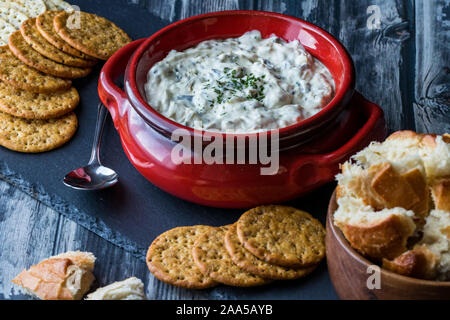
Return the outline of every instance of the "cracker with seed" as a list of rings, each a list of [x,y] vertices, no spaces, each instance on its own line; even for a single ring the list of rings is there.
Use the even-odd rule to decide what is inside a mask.
[[[5,20],[1,18],[0,19],[0,45],[2,46],[7,45],[10,35],[14,33],[16,30],[16,28]]]
[[[130,37],[120,28],[112,22],[102,17],[92,14],[84,12],[79,12],[69,13],[63,11],[56,16],[54,20],[54,26],[59,36],[73,47],[86,54],[102,60],[108,60],[113,54],[131,41]],[[75,22],[79,18],[79,27],[71,27],[68,23],[72,18]]]
[[[19,3],[20,3],[23,8],[25,14],[30,17],[36,17],[45,12],[47,9],[43,0],[26,0],[24,1],[15,1]]]
[[[22,1],[16,0],[0,0],[0,5],[8,6],[13,8],[17,10],[26,15],[27,11]]]
[[[44,0],[44,4],[46,5],[47,10],[52,11],[57,11],[59,10],[57,6],[50,0]]]
[[[233,226],[224,226],[226,227],[212,228],[200,235],[195,243],[192,253],[195,262],[203,273],[207,275],[215,281],[231,286],[242,287],[260,286],[271,282],[271,281],[250,273],[237,266],[233,261],[225,248],[224,240],[226,232]]]
[[[17,89],[8,85],[2,81],[0,81],[0,110],[11,115],[22,118],[31,119],[48,119],[60,117],[72,111],[78,106],[80,99],[78,92],[74,87],[66,91],[48,94],[34,93]]]
[[[69,79],[73,79],[85,77],[93,70],[89,68],[84,68],[72,67],[61,64],[45,57],[28,45],[28,44],[23,37],[21,31],[17,31],[10,36],[8,44],[10,49],[14,55],[27,65],[44,73],[58,77]]]
[[[19,118],[0,112],[0,145],[14,151],[29,153],[36,153],[49,151],[57,148],[65,144],[72,138],[76,131],[78,123],[76,115],[72,113],[57,119],[43,120],[32,120]]]
[[[42,36],[51,44],[60,50],[77,57],[87,60],[98,60],[94,58],[87,55],[76,49],[71,46],[60,37],[57,33],[54,27],[54,18],[62,11],[48,11],[37,17],[36,24],[37,27]]]
[[[19,29],[22,23],[28,19],[28,16],[27,16],[23,13],[9,5],[4,4],[0,4],[0,17],[12,25],[17,29]]]
[[[71,88],[72,84],[70,80],[60,78],[48,75],[28,66],[13,55],[8,46],[2,46],[0,49],[0,79],[10,85],[16,88],[37,93],[52,93],[67,90]]]
[[[309,214],[303,211],[294,208],[282,206],[261,206],[248,211],[241,217],[237,223],[237,233],[240,241],[246,249],[260,259],[272,264],[286,267],[295,268],[307,267],[318,264],[325,257],[325,230],[321,223]]]
[[[48,10],[64,10],[68,12],[69,12],[73,11],[73,7],[67,2],[62,0],[44,0]]]
[[[156,278],[167,283],[180,287],[192,289],[200,289],[209,288],[218,284],[208,276],[202,273],[193,260],[191,253],[193,246],[197,237],[211,228],[206,226],[194,226],[192,227],[181,227],[170,230],[162,234],[153,241],[147,253],[146,260],[149,269]]]
[[[21,27],[20,30],[25,41],[35,50],[47,58],[59,63],[69,66],[87,68],[94,66],[96,62],[92,60],[86,60],[73,56],[62,51],[58,49],[47,41],[40,33],[37,28],[36,23],[36,18],[31,18],[24,22]]]
[[[315,270],[317,266],[295,269],[273,265],[259,259],[243,247],[239,240],[237,233],[236,225],[235,225],[229,229],[225,236],[225,246],[234,263],[246,271],[264,278],[275,280],[289,280],[298,279],[306,276]]]

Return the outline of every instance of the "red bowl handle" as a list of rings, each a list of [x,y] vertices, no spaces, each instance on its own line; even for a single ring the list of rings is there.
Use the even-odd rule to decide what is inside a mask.
[[[128,100],[124,91],[118,87],[115,83],[119,77],[123,75],[130,59],[136,50],[146,39],[140,39],[130,43],[115,53],[105,64],[101,71],[98,86],[98,90],[100,98],[103,103],[108,109],[117,128],[120,117],[126,109],[124,107]]]
[[[367,120],[351,139],[338,149],[332,152],[325,154],[321,154],[311,155],[303,157],[295,164],[294,168],[295,180],[300,183],[312,186],[317,186],[332,181],[339,172],[339,164],[343,163],[349,159],[350,157],[366,147],[373,141],[383,141],[386,137],[387,132],[386,123],[384,119],[384,112],[379,106],[367,100],[360,94],[355,92],[351,102],[352,108],[358,108]]]

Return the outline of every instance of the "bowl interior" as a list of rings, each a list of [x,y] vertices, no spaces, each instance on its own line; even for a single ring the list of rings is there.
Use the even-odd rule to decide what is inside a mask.
[[[300,19],[274,13],[253,11],[225,11],[198,16],[186,19],[171,25],[154,34],[139,48],[132,61],[131,72],[131,89],[138,92],[136,99],[148,109],[152,109],[145,100],[145,85],[149,69],[157,62],[163,59],[173,49],[180,51],[186,49],[206,40],[234,37],[238,37],[249,31],[259,30],[265,38],[273,34],[287,41],[299,40],[306,50],[321,61],[330,71],[335,81],[336,93],[334,99],[319,114],[330,108],[346,98],[350,99],[353,92],[354,82],[354,69],[352,61],[348,54],[341,44],[325,31]],[[305,123],[312,118],[301,121]]]

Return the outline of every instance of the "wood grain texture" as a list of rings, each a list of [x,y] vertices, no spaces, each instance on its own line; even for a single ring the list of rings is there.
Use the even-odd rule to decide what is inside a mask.
[[[436,0],[432,1],[424,0],[417,0],[415,9],[416,23],[416,40],[415,65],[416,69],[415,82],[415,99],[414,106],[416,126],[419,131],[433,133],[441,133],[450,132],[450,1],[446,0]]]
[[[403,73],[403,67],[402,48],[411,40],[409,28],[411,22],[408,18],[404,5],[399,1],[383,1],[364,0],[355,2],[347,1],[342,2],[339,13],[339,19],[341,26],[338,37],[350,52],[355,63],[357,79],[357,88],[365,97],[381,106],[385,112],[386,121],[390,132],[402,129],[414,129],[412,119],[412,109],[404,103],[402,95],[402,80],[409,75]],[[373,4],[379,7],[381,18],[380,27],[370,30],[367,25],[368,19],[367,8]]]
[[[416,129],[422,132],[434,132],[441,133],[450,131],[450,65],[450,4],[448,0],[341,0],[276,0],[272,1],[256,0],[129,0],[130,5],[138,6],[168,23],[194,15],[213,11],[242,9],[272,11],[300,17],[323,28],[342,41],[354,59],[357,72],[357,89],[369,99],[379,104],[385,111],[390,132],[401,129]],[[30,298],[19,294],[10,281],[21,270],[49,256],[69,250],[84,250],[93,252],[98,258],[95,271],[97,279],[96,285],[105,285],[133,275],[144,280],[148,297],[152,299],[204,299],[211,298],[208,291],[191,291],[173,287],[156,280],[148,271],[144,262],[83,228],[13,187],[0,180],[0,299],[13,299]],[[373,5],[378,6],[380,14],[380,28],[368,28],[368,21],[372,14],[367,9]],[[214,299],[230,299],[219,290]]]

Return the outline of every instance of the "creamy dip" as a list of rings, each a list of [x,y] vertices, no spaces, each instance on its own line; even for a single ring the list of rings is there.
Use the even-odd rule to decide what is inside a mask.
[[[172,50],[166,58],[154,65],[149,72],[145,87],[148,103],[161,114],[181,124],[197,129],[222,132],[247,133],[282,128],[314,115],[330,102],[334,95],[334,80],[326,67],[304,50],[303,46],[297,41],[287,42],[275,36],[263,39],[259,31],[251,31],[238,38],[205,41],[182,52]]]

